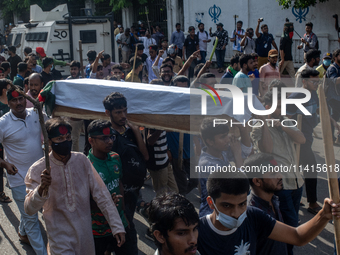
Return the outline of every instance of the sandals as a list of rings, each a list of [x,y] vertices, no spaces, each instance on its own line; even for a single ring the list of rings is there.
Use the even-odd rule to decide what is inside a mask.
[[[12,202],[11,198],[7,196],[6,195],[4,192],[1,192],[0,195],[0,202],[4,203],[8,203]]]
[[[315,208],[308,207],[307,211],[315,215],[323,208],[319,206]]]

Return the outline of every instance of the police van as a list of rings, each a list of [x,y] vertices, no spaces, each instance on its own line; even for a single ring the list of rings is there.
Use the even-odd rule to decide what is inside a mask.
[[[72,17],[68,11],[67,4],[62,4],[48,12],[44,12],[38,5],[30,5],[30,19],[29,23],[18,24],[11,32],[7,38],[6,45],[9,46],[14,45],[17,49],[17,54],[24,60],[24,48],[28,46],[35,52],[36,47],[40,47],[44,48],[46,55],[62,61],[70,62],[74,60],[80,61],[80,54],[82,54],[83,61],[84,66],[88,64],[87,55],[88,50],[95,50],[97,53],[103,50],[110,55],[114,59],[115,46],[113,20],[113,13],[103,16],[92,16],[88,12],[88,16]],[[55,66],[57,70],[61,71],[63,76],[69,76],[69,67]],[[81,40],[82,53],[79,50],[80,46],[79,41]]]

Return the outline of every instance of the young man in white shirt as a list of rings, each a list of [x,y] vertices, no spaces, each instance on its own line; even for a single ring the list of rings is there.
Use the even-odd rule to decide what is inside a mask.
[[[201,58],[200,63],[205,63],[206,61],[207,49],[207,45],[210,41],[211,43],[211,39],[207,31],[204,30],[204,24],[200,22],[198,26],[199,30],[197,33],[197,35],[199,39],[199,47]]]

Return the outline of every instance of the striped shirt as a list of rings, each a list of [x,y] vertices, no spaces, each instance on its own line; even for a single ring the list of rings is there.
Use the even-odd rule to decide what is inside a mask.
[[[160,169],[165,168],[168,164],[169,160],[167,152],[168,148],[167,140],[166,131],[163,131],[157,140],[154,145],[154,152],[155,164],[159,170]]]

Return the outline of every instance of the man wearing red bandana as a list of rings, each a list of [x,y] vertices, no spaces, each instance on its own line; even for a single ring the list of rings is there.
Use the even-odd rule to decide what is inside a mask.
[[[46,127],[52,152],[50,154],[50,169],[46,170],[45,158],[42,158],[33,164],[28,171],[25,179],[27,194],[25,201],[25,210],[29,215],[34,214],[42,208],[48,236],[49,249],[49,254],[62,254],[91,255],[95,254],[95,248],[92,229],[90,197],[95,202],[107,221],[107,225],[112,239],[116,242],[118,247],[124,244],[125,240],[125,233],[123,225],[115,205],[103,181],[90,162],[83,153],[71,152],[72,141],[71,136],[72,127],[69,123],[60,118],[54,118],[46,121]]]
[[[0,159],[0,166],[6,169],[10,187],[12,191],[12,195],[19,209],[21,215],[18,233],[20,241],[31,245],[37,255],[43,255],[47,254],[46,248],[42,236],[39,224],[37,213],[28,216],[24,209],[24,202],[26,194],[26,188],[24,179],[30,166],[36,161],[43,157],[43,151],[41,145],[41,128],[39,122],[39,114],[32,108],[26,109],[26,99],[13,89],[7,90],[7,98],[10,111],[0,118],[0,140],[6,152],[6,156],[5,160]],[[16,90],[21,90],[17,85]]]

